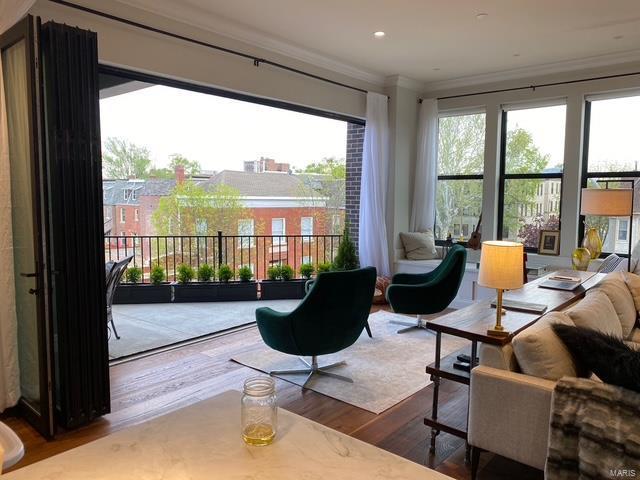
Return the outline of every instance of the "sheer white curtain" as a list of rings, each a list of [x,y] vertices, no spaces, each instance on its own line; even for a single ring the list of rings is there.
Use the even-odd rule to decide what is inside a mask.
[[[11,198],[10,171],[6,105],[5,100],[2,58],[0,56],[0,264],[2,268],[0,276],[0,290],[2,297],[0,304],[0,411],[16,404],[20,396],[17,336],[17,325],[15,295],[13,245]]]
[[[410,231],[423,231],[434,228],[435,221],[436,201],[437,165],[438,143],[438,108],[437,99],[423,99],[419,114],[416,169],[415,171],[412,212],[410,222]]]
[[[12,26],[27,13],[30,8],[32,7],[36,0],[0,0],[0,34]]]
[[[366,122],[363,151],[359,228],[359,257],[361,266],[373,266],[377,268],[378,274],[388,276],[390,272],[385,213],[386,209],[386,200],[389,153],[388,100],[386,96],[370,92],[367,95]]]

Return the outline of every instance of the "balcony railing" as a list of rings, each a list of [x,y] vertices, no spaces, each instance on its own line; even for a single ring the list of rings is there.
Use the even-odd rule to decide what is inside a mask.
[[[181,264],[188,264],[196,270],[205,263],[216,268],[227,263],[233,270],[237,279],[237,270],[243,266],[250,266],[256,280],[266,279],[269,266],[277,264],[289,264],[295,271],[297,277],[300,264],[311,263],[317,268],[318,264],[334,261],[342,235],[285,235],[279,236],[257,235],[224,235],[219,231],[217,236],[117,236],[105,235],[105,261],[114,261],[133,256],[130,266],[140,267],[143,271],[142,282],[149,283],[149,271],[156,264],[164,268],[167,281],[176,281],[177,277],[176,269]]]

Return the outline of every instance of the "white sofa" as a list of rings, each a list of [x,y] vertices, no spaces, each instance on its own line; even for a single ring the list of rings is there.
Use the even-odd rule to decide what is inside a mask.
[[[468,442],[473,447],[492,452],[542,470],[547,456],[550,414],[553,390],[559,378],[581,376],[582,372],[578,372],[567,349],[551,329],[553,322],[593,328],[622,338],[635,348],[640,348],[640,330],[637,319],[640,308],[640,277],[626,272],[615,272],[608,275],[586,294],[584,298],[562,312],[550,312],[533,325],[515,336],[511,344],[501,347],[481,344],[479,366],[472,370],[471,375],[468,433]]]

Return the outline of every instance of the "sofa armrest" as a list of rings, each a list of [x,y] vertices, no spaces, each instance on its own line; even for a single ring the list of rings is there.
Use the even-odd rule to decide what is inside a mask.
[[[498,369],[481,365],[473,369],[471,373],[468,437],[469,444],[526,464],[538,469],[544,469],[547,451],[552,393],[556,382],[506,370]]]

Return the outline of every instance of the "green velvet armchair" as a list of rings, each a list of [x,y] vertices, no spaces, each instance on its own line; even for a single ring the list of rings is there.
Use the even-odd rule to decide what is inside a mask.
[[[356,270],[320,273],[303,300],[294,311],[284,313],[265,307],[256,310],[256,318],[259,331],[265,343],[270,347],[281,352],[302,357],[311,357],[311,363],[301,358],[308,368],[268,372],[272,374],[306,374],[305,386],[315,374],[328,376],[353,383],[351,379],[326,370],[346,363],[340,362],[324,366],[318,366],[317,356],[338,352],[352,345],[360,336],[367,322],[372,302],[376,280],[376,269],[371,267]]]
[[[426,324],[421,321],[420,315],[432,314],[440,312],[447,308],[457,295],[465,271],[466,261],[466,249],[458,244],[450,249],[448,254],[438,267],[430,272],[422,274],[415,274],[399,273],[393,276],[391,284],[387,289],[386,296],[395,313],[413,314],[418,316],[417,323],[394,321],[392,323],[406,326],[397,333],[403,333],[415,328],[425,328]]]

